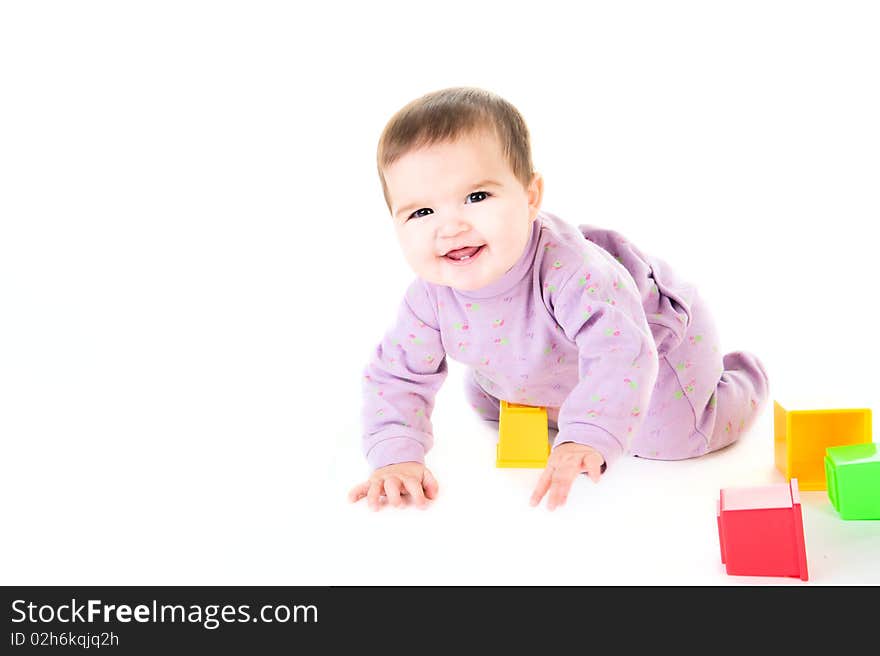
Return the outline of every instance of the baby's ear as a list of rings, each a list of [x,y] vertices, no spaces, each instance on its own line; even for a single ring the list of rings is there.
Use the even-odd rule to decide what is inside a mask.
[[[528,203],[530,210],[530,216],[533,220],[540,209],[543,196],[544,186],[543,176],[539,173],[535,172],[527,189]]]

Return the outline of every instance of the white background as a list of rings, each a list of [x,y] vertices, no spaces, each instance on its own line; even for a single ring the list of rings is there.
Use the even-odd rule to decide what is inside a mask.
[[[359,450],[360,375],[411,277],[395,242],[375,171],[375,146],[384,124],[401,105],[428,91],[455,85],[485,86],[513,102],[530,125],[536,167],[546,176],[545,208],[572,222],[613,227],[696,283],[716,314],[724,348],[757,352],[769,370],[773,397],[794,408],[872,407],[877,399],[876,227],[880,214],[880,12],[872,2],[445,2],[439,3],[9,2],[0,13],[0,584],[612,584],[805,585],[795,580],[728,577],[720,562],[714,512],[720,487],[784,482],[773,466],[770,408],[743,442],[722,453],[684,463],[623,460],[597,485],[579,479],[566,506],[552,513],[526,504],[539,471],[494,468],[494,433],[470,413],[456,362],[434,410],[436,446],[427,459],[442,488],[432,508],[372,511],[345,501],[346,491],[369,473]],[[803,494],[810,584],[880,583],[880,523],[838,520],[823,491]]]

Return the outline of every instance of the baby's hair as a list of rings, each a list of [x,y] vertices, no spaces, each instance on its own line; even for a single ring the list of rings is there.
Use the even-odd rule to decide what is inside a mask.
[[[399,110],[387,123],[380,138],[377,153],[377,166],[386,203],[390,211],[391,205],[383,170],[412,150],[437,143],[447,142],[488,130],[496,136],[515,176],[527,188],[533,174],[529,132],[523,117],[512,104],[490,91],[472,87],[453,87],[428,93],[412,101]]]

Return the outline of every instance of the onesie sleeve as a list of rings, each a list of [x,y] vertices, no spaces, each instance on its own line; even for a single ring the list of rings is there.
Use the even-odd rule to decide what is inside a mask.
[[[566,336],[576,344],[578,353],[578,382],[561,405],[558,422],[559,430],[553,448],[568,441],[591,446],[602,454],[608,467],[628,449],[631,437],[639,431],[656,381],[659,367],[656,348],[635,284],[624,268],[616,263],[598,258],[599,266],[584,266],[564,282],[551,300],[554,317]]]
[[[416,280],[410,286],[400,306],[395,324],[387,332],[364,370],[363,385],[363,451],[371,468],[375,469],[395,463],[410,461],[424,462],[424,456],[434,443],[430,418],[436,393],[447,375],[447,365],[434,306],[422,281]]]

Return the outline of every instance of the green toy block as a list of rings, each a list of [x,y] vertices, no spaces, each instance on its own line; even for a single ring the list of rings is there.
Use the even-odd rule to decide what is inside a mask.
[[[880,519],[880,456],[876,442],[826,448],[824,460],[828,493],[831,503],[844,520]]]

